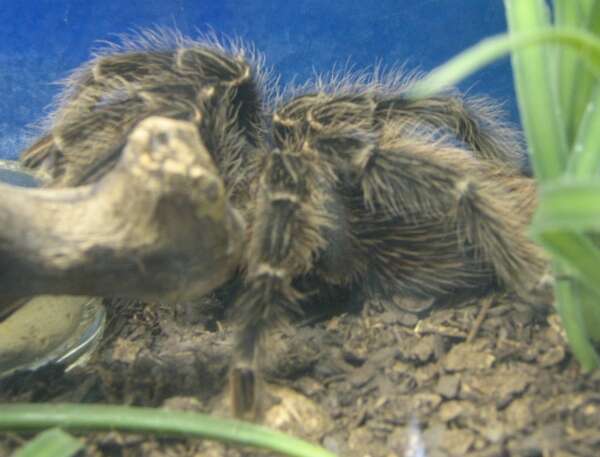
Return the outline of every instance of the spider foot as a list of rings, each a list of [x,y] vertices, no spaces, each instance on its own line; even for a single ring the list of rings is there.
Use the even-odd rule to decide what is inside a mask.
[[[229,377],[231,396],[231,402],[232,414],[236,417],[242,419],[255,420],[258,414],[258,378],[254,368],[245,364],[238,364],[232,368]]]

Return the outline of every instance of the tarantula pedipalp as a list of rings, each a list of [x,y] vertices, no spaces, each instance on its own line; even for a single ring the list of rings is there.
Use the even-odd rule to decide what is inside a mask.
[[[263,79],[258,67],[239,52],[215,45],[176,38],[170,47],[160,36],[149,34],[138,43],[97,57],[74,73],[46,134],[22,155],[23,162],[32,167],[45,169],[52,175],[51,187],[76,186],[98,180],[117,162],[132,130],[145,118],[158,115],[191,123],[197,129],[231,201],[247,222],[245,255],[239,269],[240,284],[233,308],[239,327],[230,377],[234,411],[239,417],[256,414],[259,367],[266,333],[290,313],[301,313],[303,298],[313,287],[342,286],[368,295],[442,298],[458,293],[477,294],[494,286],[511,290],[527,300],[533,298],[547,266],[541,251],[524,234],[535,203],[534,183],[518,171],[519,147],[511,132],[479,105],[452,94],[414,101],[406,97],[403,88],[377,83],[320,85],[267,106],[263,99]]]

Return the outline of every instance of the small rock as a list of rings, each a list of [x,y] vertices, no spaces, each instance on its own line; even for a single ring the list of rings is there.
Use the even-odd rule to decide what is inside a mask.
[[[180,396],[174,396],[166,399],[163,403],[163,408],[170,410],[177,411],[181,411],[200,412],[204,411],[203,405],[198,399],[194,397]]]
[[[442,401],[441,396],[431,393],[420,393],[413,396],[412,403],[412,407],[418,417],[425,417],[429,415],[438,408]]]
[[[467,343],[459,343],[453,347],[446,355],[443,362],[444,367],[447,371],[452,372],[468,370],[482,370],[490,368],[495,363],[495,357],[489,351],[481,350],[475,344]]]
[[[512,400],[517,396],[523,393],[531,383],[530,377],[525,373],[521,373],[520,377],[518,372],[517,372],[506,371],[506,376],[503,376],[503,381],[498,387],[496,402],[496,406],[498,409],[502,409],[509,405]]]
[[[395,310],[397,311],[386,311],[380,316],[380,320],[385,324],[389,325],[398,324],[405,327],[409,327],[413,328],[418,322],[418,317],[414,314],[408,312]]]
[[[345,343],[343,349],[342,356],[345,362],[353,366],[360,366],[364,364],[368,357],[368,351],[366,347],[362,345],[358,346],[354,345],[353,347],[350,343]]]
[[[405,457],[414,456],[414,457],[426,455],[424,440],[422,431],[419,425],[413,420],[411,420],[411,424],[404,427],[397,427],[388,435],[386,445],[388,449],[396,455]]]
[[[521,430],[528,426],[533,421],[533,417],[531,411],[531,402],[534,400],[528,399],[517,399],[508,406],[505,411],[505,416],[507,421],[513,430]]]
[[[541,366],[546,367],[552,366],[561,363],[564,359],[566,354],[565,349],[562,345],[558,345],[551,348],[540,355],[537,359],[538,362]]]
[[[537,426],[533,433],[529,433],[522,437],[518,437],[509,441],[507,448],[509,455],[515,455],[519,456],[526,455],[542,455],[551,451],[556,451],[562,448],[564,437],[564,424],[561,424],[559,420],[553,423]],[[557,456],[562,454],[556,453]]]
[[[523,307],[523,308],[515,311],[511,313],[511,317],[514,323],[519,326],[524,327],[531,324],[534,318],[534,310],[530,307]]]
[[[428,334],[438,334],[444,336],[456,338],[467,338],[467,332],[461,329],[456,328],[448,325],[439,324],[425,320],[420,320],[413,329],[417,335]]]
[[[355,369],[348,377],[349,382],[356,388],[360,388],[364,386],[370,382],[375,376],[375,371],[374,367],[369,364],[367,364],[362,367]]]
[[[268,409],[264,414],[264,422],[267,426],[299,436],[310,437],[321,437],[333,427],[329,417],[322,407],[303,395],[290,389],[281,386],[269,385],[269,393],[280,401]]]
[[[437,385],[435,391],[443,397],[447,399],[453,399],[457,397],[459,391],[460,385],[460,377],[456,375],[443,375],[439,380]]]
[[[324,389],[323,385],[312,378],[307,376],[304,376],[296,381],[294,384],[295,388],[304,394],[310,397],[315,395]]]
[[[446,430],[443,436],[443,440],[440,441],[440,446],[448,452],[452,456],[465,456],[472,447],[475,441],[475,435],[470,430],[457,429],[452,430]]]
[[[113,346],[113,350],[112,357],[113,361],[121,362],[127,364],[132,364],[136,360],[138,355],[142,348],[142,345],[122,338],[118,338],[115,342]]]
[[[547,317],[547,322],[550,328],[556,335],[553,339],[559,338],[563,344],[569,343],[568,341],[564,327],[558,314],[552,314]]]
[[[439,372],[439,365],[431,363],[418,368],[413,374],[418,386],[430,384],[438,376]]]
[[[494,443],[500,443],[509,435],[506,424],[497,420],[488,420],[485,427],[479,429],[478,432],[482,434],[489,442]]]
[[[388,366],[394,363],[400,352],[396,346],[392,347],[386,347],[378,350],[374,352],[369,355],[369,363],[370,363],[376,366]]]
[[[429,335],[419,339],[415,345],[411,349],[411,359],[416,360],[422,363],[427,362],[431,358],[435,351],[435,339],[433,335]]]
[[[441,404],[438,416],[443,422],[449,422],[458,418],[472,415],[475,409],[473,403],[464,401],[448,401]]]
[[[391,450],[401,453],[403,451],[407,441],[407,434],[408,432],[406,428],[402,427],[397,427],[387,436],[387,447]]]
[[[350,435],[348,439],[348,447],[352,450],[358,451],[359,450],[364,450],[369,448],[369,443],[373,442],[373,436],[371,432],[365,427],[360,427],[351,431]]]

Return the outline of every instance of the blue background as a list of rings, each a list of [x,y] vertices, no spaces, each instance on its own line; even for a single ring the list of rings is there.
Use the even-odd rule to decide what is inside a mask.
[[[300,83],[317,73],[348,64],[360,70],[379,62],[388,66],[404,65],[408,69],[429,70],[486,36],[503,32],[506,28],[502,0],[356,0],[297,0],[291,1],[241,0],[0,0],[0,158],[14,158],[27,141],[28,125],[42,118],[58,89],[54,82],[87,59],[99,40],[114,40],[116,34],[150,26],[176,27],[186,35],[194,36],[210,27],[221,33],[242,38],[255,44],[284,83],[294,80]],[[503,102],[513,121],[517,120],[509,61],[505,60],[491,66],[462,84],[461,88],[475,94],[487,94]]]

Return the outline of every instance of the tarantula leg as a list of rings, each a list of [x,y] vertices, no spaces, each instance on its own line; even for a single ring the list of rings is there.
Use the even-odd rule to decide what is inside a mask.
[[[114,166],[126,142],[128,133],[147,116],[156,115],[192,122],[196,125],[225,181],[236,181],[237,168],[245,158],[248,149],[256,147],[259,142],[261,100],[259,87],[260,69],[239,55],[232,56],[222,49],[195,42],[163,43],[151,37],[154,48],[131,49],[113,54],[100,55],[74,72],[68,80],[57,111],[53,114],[48,133],[22,154],[21,159],[26,166],[43,169],[52,178],[49,185],[53,187],[83,185],[97,180]]]
[[[532,180],[521,175],[511,161],[511,153],[519,148],[510,149],[502,140],[511,136],[496,133],[493,115],[485,118],[485,108],[478,115],[468,110],[460,99],[446,98],[413,101],[397,96],[365,92],[338,96],[321,93],[300,96],[278,110],[273,119],[275,140],[283,141],[287,138],[301,137],[310,149],[316,150],[333,172],[335,181],[349,192],[358,192],[372,217],[378,224],[357,235],[362,242],[379,243],[378,238],[369,233],[396,232],[387,242],[403,252],[403,265],[414,263],[418,272],[402,271],[390,264],[379,272],[379,276],[385,276],[384,270],[396,269],[397,273],[408,277],[429,272],[436,275],[435,265],[429,261],[435,254],[422,244],[423,239],[434,239],[437,232],[441,260],[446,261],[445,277],[426,285],[422,275],[415,289],[428,295],[433,288],[445,294],[462,287],[458,279],[452,285],[450,271],[463,274],[466,287],[475,288],[478,280],[494,279],[528,299],[537,295],[533,292],[543,278],[548,264],[540,249],[526,237],[525,230],[536,203],[535,187]],[[414,249],[421,249],[428,258],[416,258]],[[393,279],[402,290],[408,281]],[[452,135],[461,141],[460,147],[453,146]],[[392,261],[387,252],[380,252],[386,262]],[[368,214],[359,214],[358,223]],[[469,152],[461,146],[470,146],[473,151]],[[415,237],[412,248],[409,242],[411,236]]]
[[[527,192],[535,192],[528,178],[520,176],[521,186],[514,174],[503,175],[493,164],[470,157],[461,150],[443,145],[429,144],[416,138],[406,138],[391,132],[383,131],[379,146],[363,149],[353,160],[358,170],[366,205],[374,211],[383,207],[394,214],[410,219],[411,215],[424,214],[448,221],[448,230],[456,232],[461,249],[471,246],[477,256],[493,268],[500,282],[526,299],[535,299],[535,291],[543,280],[548,266],[548,262],[541,249],[526,236],[527,214],[532,213],[530,208],[524,216],[517,211],[526,203],[535,202],[535,198]]]
[[[491,160],[511,168],[517,171],[521,169],[524,155],[523,150],[515,130],[508,127],[500,118],[499,111],[491,100],[486,99],[466,98],[455,95],[443,95],[420,99],[407,99],[403,97],[397,97],[385,98],[377,104],[376,116],[385,122],[405,119],[411,119],[429,124],[435,129],[449,133],[473,151],[475,157],[485,160]]]
[[[299,303],[302,296],[292,285],[293,278],[310,271],[315,254],[326,246],[322,233],[331,224],[324,209],[325,192],[320,187],[322,180],[317,157],[291,144],[281,150],[275,149],[267,156],[259,182],[252,232],[248,247],[248,264],[243,291],[236,301],[236,317],[241,324],[237,335],[235,356],[230,375],[233,413],[238,417],[255,417],[260,405],[260,372],[261,360],[265,351],[265,338],[274,324],[284,323],[289,313],[302,313]]]
[[[312,129],[312,133],[339,134],[344,130],[357,132],[361,131],[372,134],[389,124],[403,124],[410,135],[410,130],[425,131],[437,137],[445,136],[471,151],[473,156],[479,159],[493,162],[504,167],[506,174],[510,172],[520,174],[524,159],[524,152],[518,134],[503,121],[500,111],[493,101],[483,98],[464,98],[457,95],[443,95],[420,99],[407,98],[402,92],[394,94],[371,92],[366,87],[364,93],[345,94],[336,96],[322,93],[308,94],[296,98],[278,110],[274,117],[275,133],[284,135],[301,126]]]
[[[194,124],[152,116],[140,123],[132,132],[121,157],[112,171],[92,185],[62,189],[24,189],[3,185],[0,206],[0,296],[14,299],[39,294],[63,294],[130,297],[154,300],[178,300],[196,297],[206,293],[228,280],[238,266],[242,250],[244,227],[240,216],[228,203],[223,184]]]

